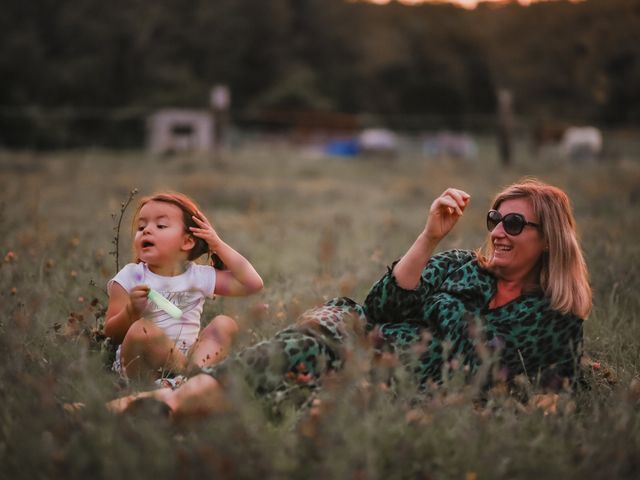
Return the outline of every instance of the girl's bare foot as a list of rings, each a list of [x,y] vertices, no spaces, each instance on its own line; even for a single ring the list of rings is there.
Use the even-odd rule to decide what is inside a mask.
[[[63,404],[63,408],[66,412],[73,413],[83,410],[85,408],[85,404],[81,402],[69,402]]]
[[[168,399],[172,392],[172,388],[162,388],[162,389],[145,392],[118,398],[111,401],[106,404],[108,410],[114,413],[122,413],[130,407],[132,403],[145,398],[151,398],[166,404],[171,411],[172,409],[168,402]]]

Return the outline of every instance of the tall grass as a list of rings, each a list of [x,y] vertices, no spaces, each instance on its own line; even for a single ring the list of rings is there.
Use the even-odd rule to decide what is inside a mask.
[[[636,478],[640,472],[640,296],[640,211],[640,159],[623,159],[616,164],[582,165],[527,161],[504,171],[487,150],[476,164],[407,156],[391,161],[349,161],[311,157],[287,148],[269,149],[252,147],[231,153],[222,167],[212,168],[205,158],[153,159],[139,153],[117,154],[97,151],[48,154],[1,154],[0,159],[0,303],[0,478],[213,478],[222,477],[309,478]],[[268,337],[308,308],[336,295],[348,295],[361,302],[370,286],[407,247],[422,227],[430,201],[449,185],[461,188],[472,194],[472,205],[441,248],[475,248],[484,241],[483,216],[491,197],[499,188],[525,175],[534,175],[565,188],[573,201],[595,293],[595,309],[585,325],[586,349],[597,362],[586,368],[585,385],[574,397],[562,394],[555,415],[519,402],[497,389],[484,405],[475,404],[469,388],[454,381],[430,398],[419,397],[408,380],[401,379],[393,394],[366,380],[367,361],[355,362],[318,392],[301,391],[284,398],[253,399],[241,386],[230,391],[237,409],[189,424],[173,424],[152,411],[136,416],[113,416],[102,407],[108,398],[147,387],[136,382],[125,388],[105,367],[105,356],[92,340],[101,325],[107,300],[105,285],[116,269],[112,255],[113,218],[133,187],[145,194],[166,188],[185,192],[197,199],[223,238],[249,257],[264,278],[267,289],[251,299],[218,299],[206,305],[204,319],[221,312],[236,316],[243,331],[238,348]],[[125,227],[120,237],[120,263],[129,256],[129,231]],[[79,400],[87,405],[81,412],[68,413],[62,405]],[[131,222],[127,211],[123,226]]]

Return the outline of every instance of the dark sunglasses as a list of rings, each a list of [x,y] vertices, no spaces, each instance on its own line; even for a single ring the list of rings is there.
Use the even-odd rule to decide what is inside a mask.
[[[510,235],[515,236],[519,235],[527,224],[528,225],[538,228],[541,226],[536,223],[526,221],[523,215],[516,213],[507,213],[504,217],[496,210],[491,209],[487,214],[487,220],[486,218],[487,227],[490,232],[497,227],[498,224],[502,222],[504,230]]]

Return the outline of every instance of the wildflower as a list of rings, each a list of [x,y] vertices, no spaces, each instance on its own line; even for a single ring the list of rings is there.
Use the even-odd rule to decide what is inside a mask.
[[[427,425],[432,421],[431,415],[427,414],[424,410],[416,408],[412,408],[405,413],[405,420],[407,424],[420,426],[421,425]]]
[[[314,398],[316,399],[313,399],[309,413],[311,417],[313,417],[317,418],[321,415],[322,411],[322,401],[318,398]]]
[[[313,377],[314,376],[310,373],[299,373],[296,378],[297,383],[308,383],[312,381]]]
[[[545,416],[552,414],[556,414],[558,410],[558,402],[559,398],[560,398],[558,394],[538,394],[533,397],[531,401],[534,407],[543,410]]]

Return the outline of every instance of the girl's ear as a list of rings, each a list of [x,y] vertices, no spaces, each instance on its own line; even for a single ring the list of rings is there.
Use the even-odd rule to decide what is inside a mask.
[[[196,243],[196,240],[194,236],[190,234],[186,233],[185,234],[183,239],[183,243],[180,250],[184,251],[188,251],[187,252],[191,250],[195,247]]]

